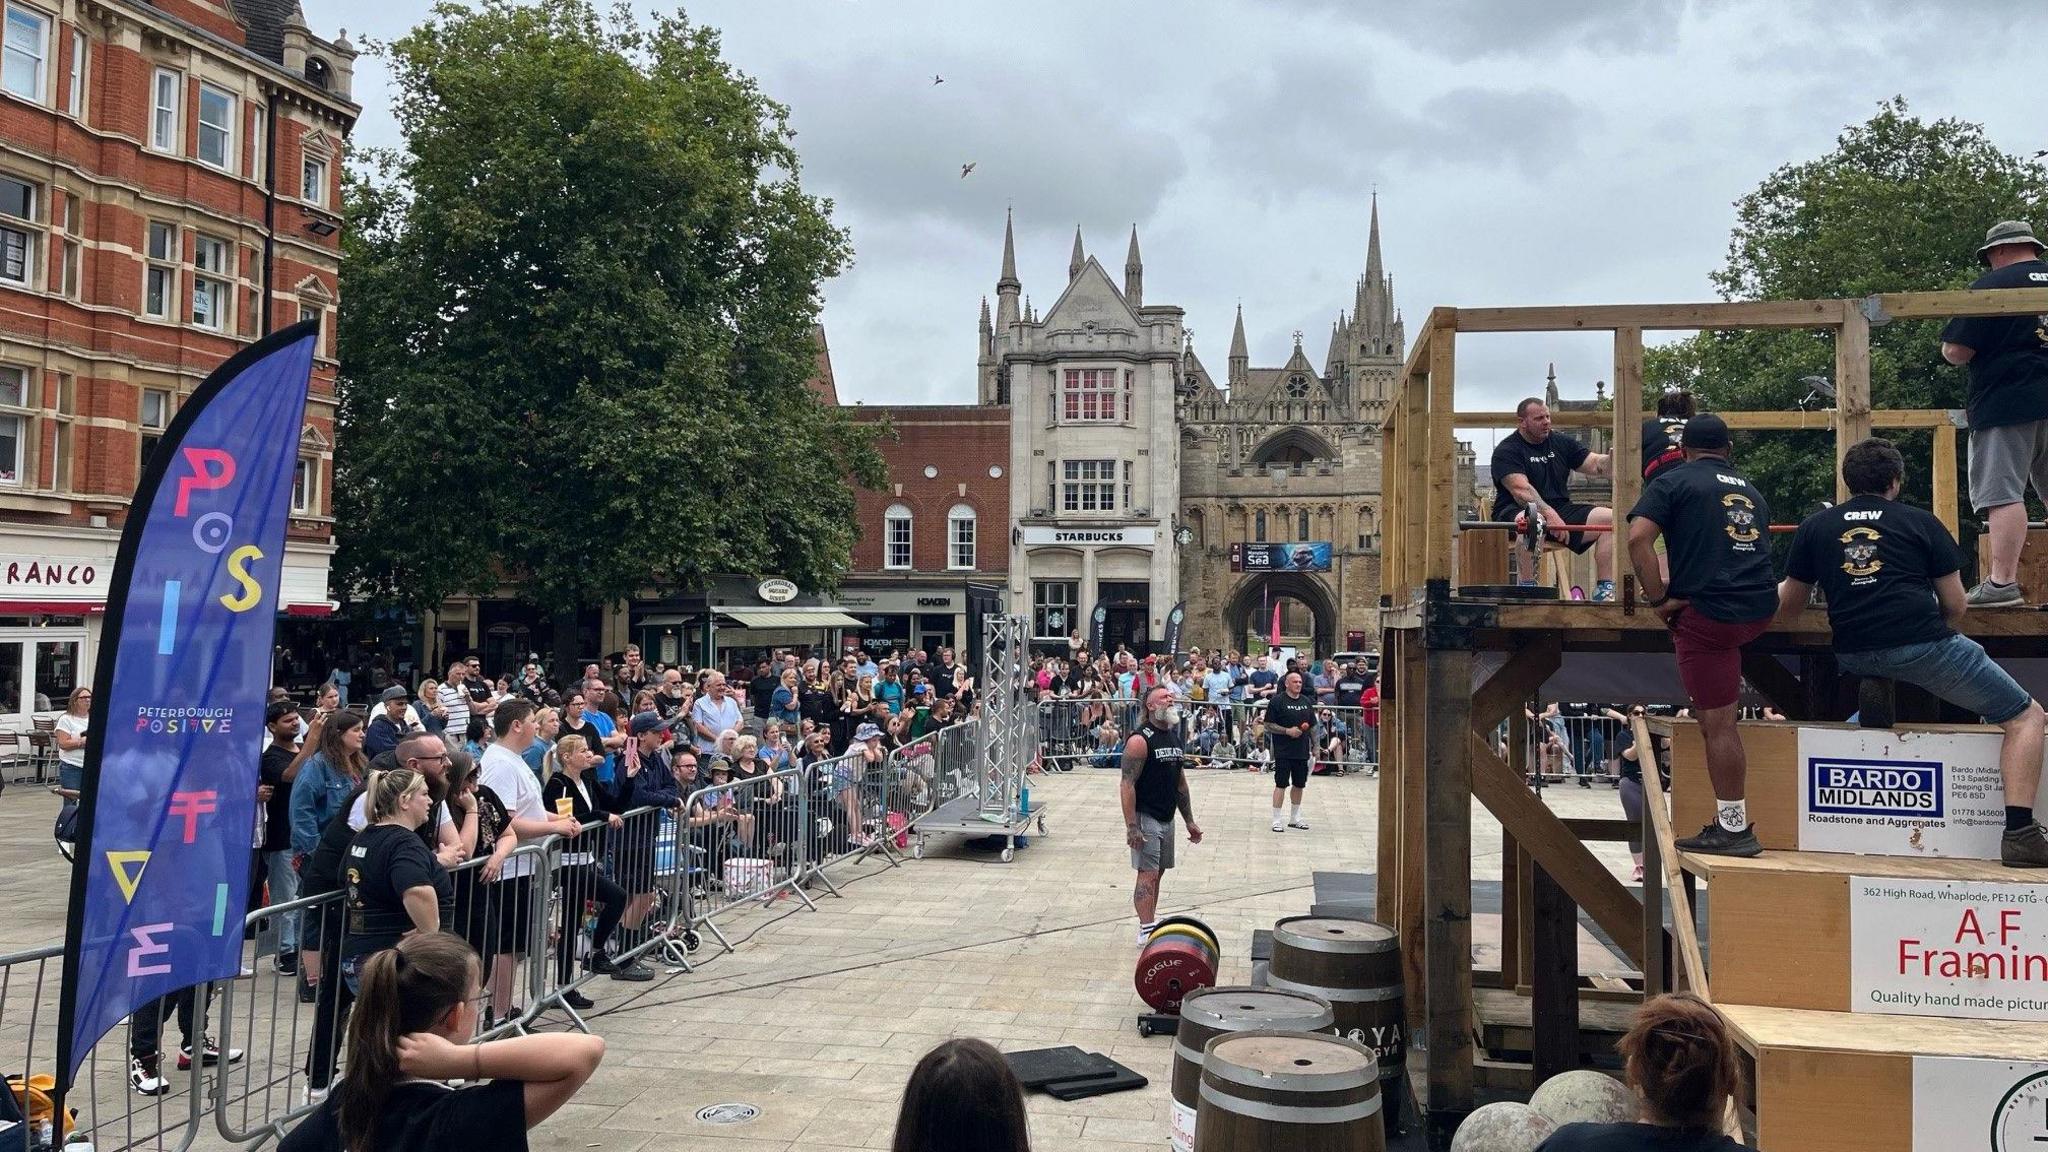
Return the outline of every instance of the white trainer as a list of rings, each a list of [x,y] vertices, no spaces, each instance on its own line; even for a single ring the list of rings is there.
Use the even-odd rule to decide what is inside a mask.
[[[1276,815],[1271,824],[1271,830],[1276,833],[1285,831],[1286,824],[1280,816]]]

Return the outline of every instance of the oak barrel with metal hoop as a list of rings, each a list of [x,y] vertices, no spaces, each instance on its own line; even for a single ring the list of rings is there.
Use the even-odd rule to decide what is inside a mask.
[[[1204,1051],[1209,1041],[1221,1035],[1250,1030],[1273,1030],[1329,1034],[1336,1017],[1328,1002],[1306,993],[1244,987],[1215,987],[1191,994],[1182,1001],[1175,1045],[1171,1093],[1171,1143],[1176,1152],[1189,1152],[1193,1145]]]
[[[1362,1045],[1336,1036],[1272,1030],[1251,1030],[1217,1036],[1207,1046],[1201,1078],[1194,1152],[1385,1152],[1376,1056]]]
[[[1281,919],[1275,924],[1267,987],[1307,993],[1329,1001],[1336,1015],[1336,1034],[1360,1043],[1376,1055],[1386,1105],[1384,1116],[1388,1132],[1398,1131],[1405,1072],[1405,1015],[1403,981],[1398,932],[1389,926],[1365,920],[1335,917],[1300,916]]]

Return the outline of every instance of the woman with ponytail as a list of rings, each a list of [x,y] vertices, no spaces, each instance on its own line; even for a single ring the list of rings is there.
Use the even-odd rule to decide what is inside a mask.
[[[406,935],[437,933],[453,912],[454,890],[449,874],[417,834],[429,817],[432,802],[426,776],[409,768],[371,774],[364,796],[369,825],[354,837],[340,871],[345,882],[346,931],[341,952],[343,979],[360,1000],[359,974],[364,958],[397,945]]]
[[[1727,1136],[1723,1127],[1729,1101],[1741,1084],[1736,1046],[1716,1010],[1689,992],[1656,997],[1642,1005],[1631,1028],[1617,1046],[1625,1059],[1625,1079],[1643,1101],[1643,1121],[1638,1123],[1565,1125],[1540,1145],[1537,1152],[1743,1152],[1744,1146]]]
[[[596,1070],[605,1049],[601,1037],[571,1033],[543,1033],[478,1044],[468,1043],[477,1026],[476,1005],[482,994],[480,961],[468,945],[454,935],[419,933],[367,958],[359,968],[360,997],[347,1033],[346,1072],[331,1096],[279,1145],[279,1152],[525,1152],[528,1131],[568,1102]],[[451,1079],[465,1082],[461,1089],[446,1086]]]

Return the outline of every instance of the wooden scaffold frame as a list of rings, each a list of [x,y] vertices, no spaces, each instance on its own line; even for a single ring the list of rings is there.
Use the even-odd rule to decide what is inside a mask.
[[[1613,335],[1613,411],[1555,413],[1558,428],[1611,427],[1613,503],[1619,523],[1639,494],[1644,332],[1677,330],[1794,329],[1825,331],[1834,336],[1836,406],[1826,411],[1719,412],[1737,430],[1829,430],[1837,455],[1876,430],[1917,429],[1932,432],[1934,512],[1955,532],[1959,412],[1872,410],[1870,396],[1869,328],[1895,319],[2048,313],[2048,289],[1887,294],[1861,299],[1564,307],[1436,308],[1412,345],[1384,427],[1383,706],[1377,908],[1402,936],[1417,1097],[1429,1119],[1431,1146],[1443,1148],[1475,1100],[1475,972],[1471,962],[1471,804],[1476,798],[1502,825],[1505,833],[1501,984],[1531,989],[1534,1079],[1576,1064],[1578,1056],[1577,914],[1582,908],[1640,969],[1645,993],[1681,984],[1705,991],[1686,891],[1673,889],[1679,940],[1664,928],[1661,847],[1669,843],[1668,821],[1645,837],[1650,878],[1639,901],[1584,845],[1581,838],[1612,839],[1624,822],[1561,820],[1524,783],[1515,738],[1505,760],[1490,737],[1504,721],[1513,734],[1523,722],[1522,707],[1558,668],[1565,652],[1667,651],[1660,619],[1635,604],[1631,579],[1612,603],[1524,602],[1461,597],[1453,590],[1459,522],[1471,494],[1456,491],[1456,429],[1514,427],[1514,413],[1457,410],[1454,387],[1458,336],[1470,333],[1606,331]],[[1821,707],[1821,667],[1833,675],[1825,613],[1813,610],[1775,624],[1743,667],[1756,687],[1798,720]],[[1973,613],[1967,630],[1996,653],[2048,655],[2048,613]],[[1812,658],[1811,676],[1786,672],[1776,653]],[[1473,678],[1481,652],[1505,655],[1482,683]]]

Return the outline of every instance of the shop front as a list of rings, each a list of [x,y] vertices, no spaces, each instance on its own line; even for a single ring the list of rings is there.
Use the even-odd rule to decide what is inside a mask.
[[[626,632],[649,663],[725,669],[750,664],[780,648],[803,655],[828,654],[839,650],[842,636],[865,628],[866,619],[843,610],[843,606],[776,577],[757,581],[742,577],[719,577],[704,591],[638,600],[629,605]]]
[[[92,681],[120,533],[114,529],[0,523],[0,725],[23,727],[29,718],[62,712],[72,689]],[[288,545],[280,585],[279,630],[283,636],[291,620],[333,611],[326,597],[327,552]]]
[[[907,585],[902,583],[850,582],[839,591],[836,603],[848,614],[861,619],[863,626],[848,636],[846,646],[860,648],[878,658],[892,651],[922,650],[933,659],[941,648],[953,647],[959,652],[966,643],[970,595],[968,585],[964,581],[945,584]]]

